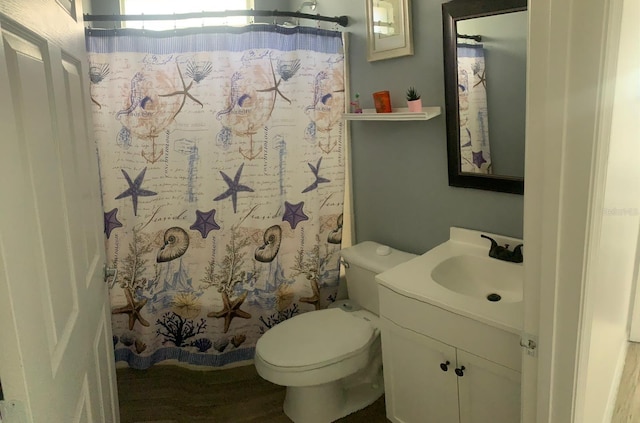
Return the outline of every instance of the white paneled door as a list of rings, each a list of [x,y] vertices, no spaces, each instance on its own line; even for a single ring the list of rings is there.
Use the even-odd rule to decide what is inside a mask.
[[[103,279],[104,249],[97,160],[90,119],[90,101],[81,6],[72,0],[1,0],[0,6],[0,377],[5,399],[3,421],[36,423],[119,422],[107,288]]]

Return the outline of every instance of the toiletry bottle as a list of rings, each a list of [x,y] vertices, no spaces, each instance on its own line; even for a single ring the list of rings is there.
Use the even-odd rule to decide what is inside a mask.
[[[355,113],[362,113],[362,108],[360,107],[359,98],[359,93],[356,93],[355,96],[355,100],[350,102],[350,103],[352,107],[352,112]]]

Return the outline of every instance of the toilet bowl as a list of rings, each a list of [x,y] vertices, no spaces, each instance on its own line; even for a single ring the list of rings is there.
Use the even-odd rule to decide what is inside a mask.
[[[256,346],[255,365],[258,372],[263,378],[279,385],[288,386],[283,410],[295,423],[326,423],[345,416],[372,403],[382,394],[384,385],[381,371],[380,332],[378,328],[378,317],[366,310],[346,311],[341,307],[307,313],[288,320],[274,327],[261,338]],[[356,307],[351,303],[346,303],[346,307]]]
[[[347,284],[350,299],[334,303],[330,308],[301,314],[285,321],[268,330],[256,343],[255,366],[260,376],[273,383],[287,387],[283,408],[286,415],[296,423],[329,423],[374,403],[383,393],[384,388],[379,324],[377,286],[374,275],[416,256],[385,247],[373,242],[366,242],[340,251],[345,264]]]

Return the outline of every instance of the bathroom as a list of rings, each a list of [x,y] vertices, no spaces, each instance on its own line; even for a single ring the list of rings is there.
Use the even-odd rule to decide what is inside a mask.
[[[619,34],[584,30],[601,26],[619,27],[623,8],[634,8],[630,1],[606,2],[593,1],[578,10],[544,1],[530,10],[530,63],[527,138],[537,142],[527,144],[526,196],[449,186],[447,179],[446,127],[444,114],[426,122],[351,122],[352,176],[355,241],[374,240],[401,250],[421,254],[448,240],[450,226],[462,227],[524,239],[527,270],[525,277],[525,307],[533,320],[525,323],[525,332],[538,335],[539,357],[523,357],[523,421],[590,421],[586,416],[606,415],[619,379],[626,349],[628,304],[634,278],[633,271],[637,241],[637,218],[628,202],[637,192],[618,191],[628,177],[636,175],[620,151],[629,117],[615,108],[613,118],[595,107],[619,94],[606,86],[604,100],[591,91],[581,97],[583,87],[600,86],[606,77],[595,71],[581,71],[577,68],[601,59],[605,75],[614,73]],[[411,6],[414,55],[375,62],[366,61],[365,8],[361,2],[319,1],[317,12],[327,16],[344,15],[349,16],[349,62],[352,91],[360,91],[364,108],[373,107],[366,94],[385,89],[392,93],[392,104],[402,103],[408,84],[420,90],[424,104],[444,107],[441,2],[413,1]],[[7,363],[17,363],[16,351],[3,350],[0,373],[7,399],[28,395],[6,383],[15,375],[5,368]],[[596,261],[598,268],[585,266],[606,246],[619,253],[609,264]],[[256,9],[296,10],[299,2],[256,2]],[[13,321],[3,278],[0,289],[1,320]],[[587,277],[603,271],[613,279],[605,286]],[[612,132],[609,154],[588,146],[602,145],[601,137],[607,137]],[[92,13],[114,13],[103,0],[94,3]],[[603,118],[604,129],[583,125]],[[581,24],[565,27],[571,16]],[[2,13],[11,16],[14,10],[3,5]],[[539,124],[557,119],[565,125]],[[570,113],[579,109],[590,118]],[[557,106],[563,100],[574,109]],[[8,249],[9,239],[3,239],[3,249]],[[580,362],[580,370],[573,370],[575,361]],[[601,184],[590,185],[591,176]],[[596,223],[599,209],[602,213],[600,223]],[[602,230],[612,224],[611,232]],[[583,163],[595,163],[593,169]]]

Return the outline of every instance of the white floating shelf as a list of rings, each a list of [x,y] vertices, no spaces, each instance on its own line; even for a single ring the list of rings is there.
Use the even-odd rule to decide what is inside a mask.
[[[421,112],[409,112],[407,108],[394,108],[392,113],[376,113],[375,109],[363,109],[363,113],[344,113],[343,115],[346,120],[375,121],[405,121],[428,120],[441,114],[441,107],[423,107]]]

